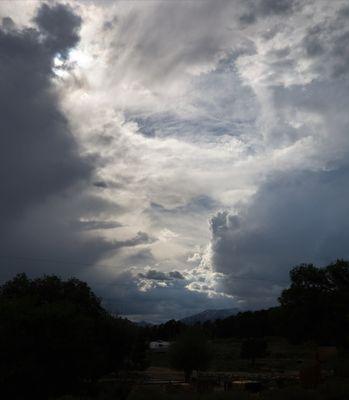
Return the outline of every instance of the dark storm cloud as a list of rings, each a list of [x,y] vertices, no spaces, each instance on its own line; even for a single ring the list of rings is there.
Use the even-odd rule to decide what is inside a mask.
[[[78,32],[82,21],[80,16],[76,15],[68,6],[60,4],[51,7],[44,3],[39,9],[35,18],[34,19],[40,31],[40,33],[44,35],[45,46],[49,48],[54,53],[59,53],[61,57],[66,57],[68,50],[76,45],[80,39]]]
[[[166,281],[176,279],[184,279],[184,276],[178,271],[163,272],[154,269],[150,269],[145,273],[139,273],[138,275],[139,277],[148,279],[153,280]]]
[[[227,275],[226,284],[228,292],[245,300],[251,305],[261,306],[262,301],[270,302],[270,295],[266,296],[267,292],[276,285],[284,286],[287,282],[289,268],[304,262],[312,262],[323,265],[337,258],[349,258],[349,221],[347,217],[349,210],[348,200],[349,194],[349,167],[345,166],[332,171],[310,172],[298,172],[276,176],[263,185],[247,209],[241,209],[239,215],[232,215],[227,212],[219,212],[211,219],[213,263],[216,270]]]
[[[97,181],[93,183],[95,187],[103,188],[107,188],[108,186],[108,184],[104,181]]]
[[[31,29],[4,31],[0,31],[0,101],[1,125],[0,148],[1,153],[0,164],[0,179],[3,184],[3,194],[1,198],[0,214],[3,222],[20,216],[30,205],[39,201],[44,201],[46,197],[68,188],[81,180],[88,179],[91,172],[91,167],[86,159],[81,158],[78,154],[77,145],[69,129],[68,123],[64,116],[59,109],[57,95],[53,92],[51,83],[52,73],[52,66],[54,54],[46,45],[46,41],[41,39],[39,30]],[[67,24],[63,25],[66,30],[75,30],[79,25],[75,19],[70,19]],[[68,51],[70,42],[64,41],[56,46],[63,52]],[[49,8],[43,6],[45,10],[45,15],[49,14]],[[53,7],[52,12],[54,17],[57,11]],[[66,10],[68,14],[72,11]]]
[[[1,279],[6,278],[22,270],[31,274],[52,273],[75,275],[87,266],[83,263],[92,264],[109,252],[118,251],[124,247],[131,247],[150,243],[155,240],[142,231],[128,240],[107,240],[100,237],[85,236],[84,231],[95,229],[112,229],[121,225],[109,219],[109,215],[121,211],[118,205],[88,193],[93,175],[93,160],[80,155],[78,146],[70,130],[69,124],[59,106],[59,98],[52,83],[54,77],[53,66],[55,57],[66,57],[69,51],[79,40],[78,32],[82,20],[70,8],[63,5],[49,6],[44,4],[39,7],[35,19],[36,27],[19,29],[7,18],[3,19],[0,35],[0,177],[2,184],[0,200],[1,236],[0,255],[8,257],[1,261]]]

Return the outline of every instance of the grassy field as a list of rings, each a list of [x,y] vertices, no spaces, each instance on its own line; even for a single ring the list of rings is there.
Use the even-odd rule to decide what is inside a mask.
[[[218,371],[248,371],[252,369],[261,370],[290,371],[299,370],[300,367],[315,358],[316,348],[314,344],[309,343],[305,345],[289,345],[286,340],[279,338],[267,338],[268,343],[267,356],[256,360],[255,366],[251,366],[249,361],[240,358],[241,341],[236,339],[228,339],[216,340],[212,342],[214,356],[213,361],[212,369]]]
[[[284,377],[290,375],[298,377],[299,371],[306,366],[314,363],[318,346],[312,343],[308,343],[301,345],[291,345],[286,340],[279,338],[267,338],[268,346],[267,357],[256,360],[255,366],[248,360],[240,359],[241,340],[235,339],[225,339],[213,340],[211,344],[213,349],[213,359],[209,372],[214,374],[219,372],[235,374],[247,374],[267,375],[279,374]],[[271,400],[349,400],[349,379],[333,376],[333,361],[322,364],[323,371],[329,375],[321,385],[305,388],[297,381],[293,381],[283,388],[277,387],[268,387],[258,395],[234,388],[229,393],[217,388],[212,393],[199,394],[194,391],[183,390],[179,393],[168,393],[165,387],[147,387],[140,390],[136,388],[131,393],[130,400],[143,400],[147,399],[162,400],[192,399],[211,400],[223,400],[227,399],[242,400],[252,399]],[[151,367],[165,372],[170,375],[169,353],[150,353]]]
[[[251,366],[251,363],[247,360],[240,358],[241,340],[235,339],[223,339],[213,340],[211,343],[213,350],[213,357],[212,364],[210,369],[214,371],[242,371],[261,370],[290,371],[299,370],[302,366],[315,358],[316,350],[316,346],[311,343],[303,345],[289,345],[286,340],[279,338],[268,338],[268,356],[261,359],[257,359],[255,366]],[[149,353],[151,366],[170,368],[168,353]]]
[[[185,384],[183,372],[171,369],[169,363],[169,353],[149,353],[151,365],[145,372],[138,372],[147,376],[147,380],[142,380],[121,387],[121,392],[116,381],[116,387],[105,385],[96,399],[101,400],[119,399],[126,400],[255,400],[349,400],[349,379],[337,376],[330,369],[334,367],[329,363],[321,365],[330,373],[322,383],[315,386],[303,387],[298,379],[285,379],[283,386],[275,384],[275,380],[267,378],[263,386],[263,390],[258,393],[249,393],[244,385],[236,385],[236,377],[243,377],[254,376],[258,377],[269,376],[298,376],[299,369],[314,362],[317,348],[314,344],[310,343],[303,345],[291,345],[279,338],[268,338],[268,357],[258,359],[254,366],[248,361],[240,358],[241,340],[233,339],[211,341],[214,356],[211,367],[208,373],[214,376],[229,374],[234,377],[232,386],[228,392],[224,392],[224,385],[214,385],[199,394],[197,384]],[[59,400],[87,400],[68,396]],[[122,391],[126,394],[121,396]]]
[[[94,399],[99,400],[118,400],[122,399],[129,400],[348,400],[349,386],[349,380],[345,381],[334,378],[316,388],[310,389],[303,388],[299,386],[292,386],[281,389],[269,390],[264,391],[259,394],[255,394],[237,390],[233,390],[229,392],[217,391],[209,393],[204,393],[200,394],[193,391],[183,391],[175,393],[168,393],[164,387],[158,386],[154,386],[146,387],[142,386],[134,387],[126,397],[111,393],[104,393]],[[88,400],[84,397],[65,396],[54,400]]]
[[[341,380],[331,379],[330,381],[316,388],[310,389],[303,388],[299,386],[293,386],[281,389],[269,390],[264,391],[259,394],[255,394],[242,391],[234,390],[227,392],[216,392],[199,394],[194,392],[168,393],[160,387],[138,388],[134,389],[128,398],[128,400],[201,400],[251,400],[255,399],[262,400],[348,400],[349,388],[349,382]]]

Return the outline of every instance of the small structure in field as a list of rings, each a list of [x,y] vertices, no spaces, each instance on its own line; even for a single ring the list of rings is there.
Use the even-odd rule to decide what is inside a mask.
[[[150,350],[154,352],[167,352],[170,346],[170,342],[164,341],[158,340],[160,341],[154,341],[150,342],[149,347]]]

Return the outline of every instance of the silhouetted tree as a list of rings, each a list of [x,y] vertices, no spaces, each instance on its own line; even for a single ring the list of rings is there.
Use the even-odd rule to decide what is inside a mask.
[[[319,343],[330,344],[332,343],[343,344],[347,341],[347,334],[349,326],[349,265],[348,261],[339,260],[324,268],[318,268],[311,264],[303,264],[292,269],[290,273],[291,282],[291,286],[287,289],[283,291],[279,299],[281,305],[285,323],[287,327],[287,334],[292,341],[297,342],[309,339],[316,339]]]
[[[178,337],[176,341],[170,346],[170,362],[172,367],[184,371],[185,377],[185,381],[189,382],[191,375],[194,370],[206,370],[210,364],[212,357],[212,351],[210,345],[202,331],[194,328],[189,328],[180,335]]]
[[[3,398],[23,399],[30,393],[31,398],[46,399],[53,396],[77,392],[83,383],[95,381],[105,373],[117,370],[122,367],[125,360],[129,357],[133,344],[135,332],[130,322],[110,316],[103,308],[100,301],[85,283],[76,279],[62,280],[55,276],[48,276],[34,280],[28,279],[26,275],[20,274],[0,287],[0,385]]]
[[[131,353],[130,360],[130,368],[136,370],[142,370],[146,369],[149,365],[149,360],[147,356],[148,347],[149,345],[146,336],[141,332],[142,330],[140,329],[138,334],[134,342]]]
[[[158,339],[167,340],[171,340],[178,336],[186,327],[181,321],[177,321],[173,319],[172,319],[164,323],[153,327],[153,331],[152,338],[156,340]]]

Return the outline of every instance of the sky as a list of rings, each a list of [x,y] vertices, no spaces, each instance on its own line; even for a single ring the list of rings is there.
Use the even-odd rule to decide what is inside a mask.
[[[279,294],[289,283],[289,270],[302,262],[323,266],[339,258],[349,259],[349,1],[336,0],[124,1],[4,1],[0,1],[0,215],[0,282],[6,281],[21,271],[32,277],[53,273],[65,278],[74,276],[87,281],[109,310],[132,319],[159,322],[182,317],[208,309],[237,308],[241,310],[265,308],[276,305]]]

